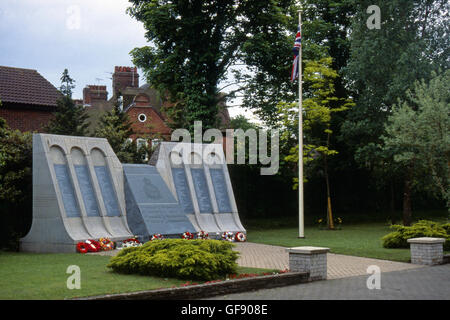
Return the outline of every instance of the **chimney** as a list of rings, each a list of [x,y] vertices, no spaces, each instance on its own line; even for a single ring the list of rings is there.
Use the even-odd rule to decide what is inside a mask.
[[[126,87],[139,88],[139,76],[137,72],[137,67],[132,67],[116,66],[112,77],[113,81],[112,86],[113,86],[114,96],[117,96],[119,91],[123,91]]]
[[[86,104],[91,105],[97,102],[103,101],[107,101],[107,97],[108,93],[106,90],[106,86],[96,85],[87,85],[83,90],[83,104],[86,105]]]

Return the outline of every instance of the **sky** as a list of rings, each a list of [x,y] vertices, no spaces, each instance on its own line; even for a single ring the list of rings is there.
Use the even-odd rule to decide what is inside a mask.
[[[134,48],[148,45],[145,36],[145,30],[142,23],[137,21],[125,12],[129,4],[127,0],[0,0],[0,65],[13,67],[35,69],[56,87],[60,87],[60,79],[63,71],[67,68],[71,77],[75,80],[74,99],[82,99],[82,90],[87,85],[106,85],[110,98],[112,93],[111,84],[111,75],[114,70],[114,66],[133,66],[129,52]],[[245,114],[252,118],[251,114],[238,107],[229,108],[230,115]],[[142,72],[138,70],[140,77],[140,85],[146,83],[142,76]]]

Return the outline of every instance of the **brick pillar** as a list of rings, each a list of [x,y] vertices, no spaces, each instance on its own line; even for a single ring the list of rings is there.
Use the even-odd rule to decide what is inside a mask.
[[[328,248],[305,246],[301,247],[287,248],[286,250],[289,254],[289,270],[293,272],[309,272],[309,281],[319,280],[323,280],[327,279],[327,254],[330,249]]]
[[[420,238],[416,238],[408,239],[407,242],[410,243],[411,259],[411,263],[415,264],[430,265],[435,265],[443,263],[443,244],[446,239],[442,238],[422,237]]]

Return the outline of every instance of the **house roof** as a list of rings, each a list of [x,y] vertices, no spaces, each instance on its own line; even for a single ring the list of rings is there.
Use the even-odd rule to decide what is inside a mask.
[[[0,101],[8,103],[14,103],[24,105],[47,106],[57,107],[56,101],[61,97],[61,93],[54,86],[35,70],[18,68],[12,67],[0,66]]]

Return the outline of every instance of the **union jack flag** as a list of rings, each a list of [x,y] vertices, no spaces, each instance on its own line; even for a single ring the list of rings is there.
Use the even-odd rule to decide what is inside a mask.
[[[291,74],[291,82],[292,82],[298,77],[299,67],[298,69],[299,63],[299,54],[301,47],[301,27],[299,24],[298,29],[298,30],[296,35],[293,49],[294,57]]]

